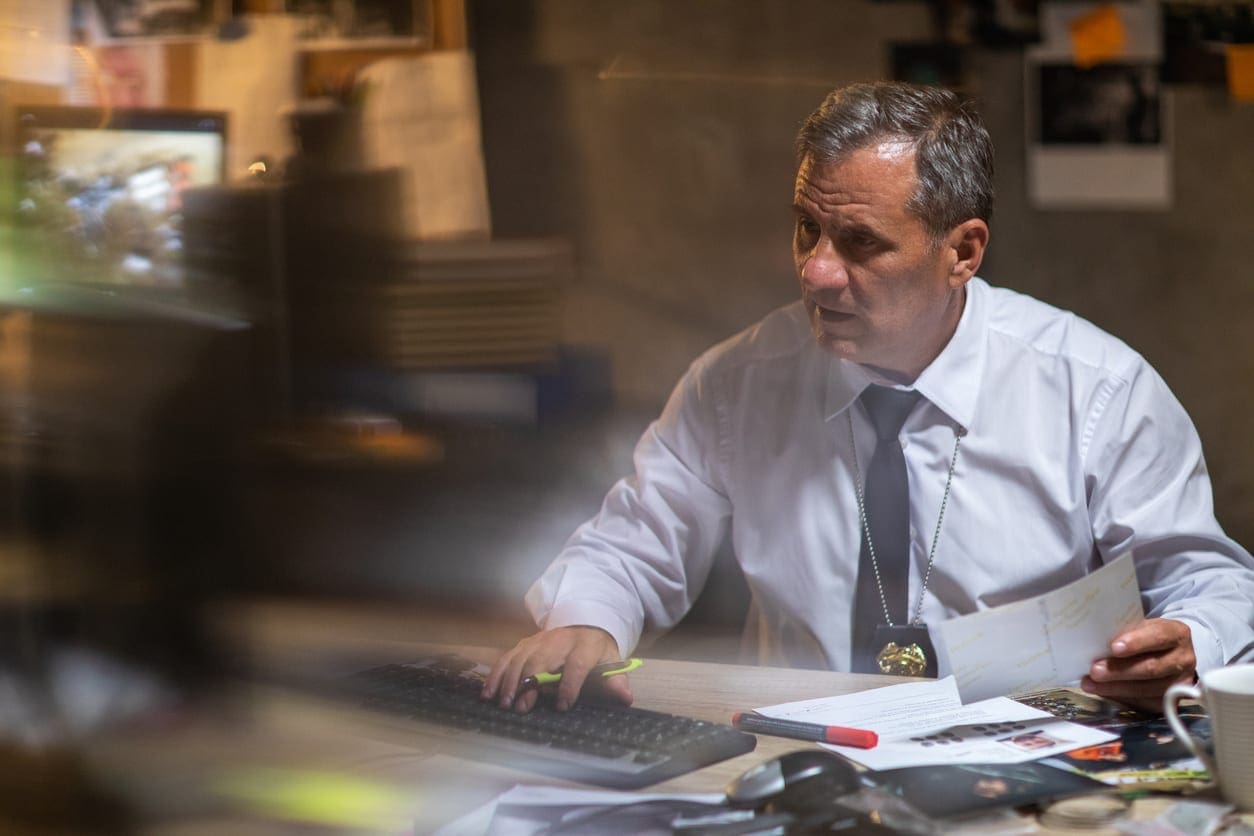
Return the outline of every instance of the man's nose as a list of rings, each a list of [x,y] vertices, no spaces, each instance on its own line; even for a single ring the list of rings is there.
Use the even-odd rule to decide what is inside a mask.
[[[815,289],[842,288],[848,283],[848,276],[844,261],[828,239],[823,238],[806,254],[800,268],[800,279],[804,286]]]

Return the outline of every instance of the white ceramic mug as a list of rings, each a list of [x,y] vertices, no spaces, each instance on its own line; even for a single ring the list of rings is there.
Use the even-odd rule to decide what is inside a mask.
[[[1177,737],[1196,756],[1205,763],[1225,799],[1243,809],[1254,810],[1254,664],[1239,664],[1207,671],[1200,676],[1200,687],[1189,685],[1170,686],[1164,697],[1164,714]],[[1182,699],[1201,700],[1211,720],[1214,757],[1198,741],[1190,735],[1177,714],[1177,703]]]

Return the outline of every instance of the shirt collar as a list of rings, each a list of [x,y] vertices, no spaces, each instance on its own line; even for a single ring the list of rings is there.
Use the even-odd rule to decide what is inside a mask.
[[[988,286],[981,278],[973,277],[967,284],[964,308],[954,335],[938,355],[917,378],[912,387],[964,429],[968,430],[973,419],[987,357],[987,342],[983,337],[988,316],[987,305]],[[829,360],[824,414],[826,421],[844,412],[869,384],[884,383],[860,364],[834,357]]]

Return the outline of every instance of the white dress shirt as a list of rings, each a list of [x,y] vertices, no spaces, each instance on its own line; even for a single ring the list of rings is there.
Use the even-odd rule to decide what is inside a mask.
[[[969,281],[963,314],[952,340],[912,385],[923,395],[899,434],[908,470],[911,529],[909,610],[915,612],[957,433],[964,434],[921,611],[927,624],[1057,589],[1132,549],[1147,617],[1177,618],[1190,626],[1200,671],[1223,664],[1254,650],[1254,559],[1217,524],[1199,437],[1184,410],[1158,374],[1130,347],[1074,315],[976,278]],[[862,367],[824,352],[813,339],[800,302],[776,310],[754,326],[711,349],[694,362],[634,451],[635,473],[611,488],[598,515],[580,527],[526,597],[539,626],[594,625],[609,631],[626,657],[648,631],[668,630],[684,616],[706,580],[716,551],[728,532],[753,597],[745,636],[760,663],[849,669],[850,611],[858,571],[860,540],[853,447],[864,476],[876,436],[857,397],[874,378]]]

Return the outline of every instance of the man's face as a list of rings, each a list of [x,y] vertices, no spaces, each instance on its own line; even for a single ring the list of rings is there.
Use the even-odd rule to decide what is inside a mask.
[[[952,269],[959,256],[949,240],[937,247],[922,222],[905,208],[916,187],[914,151],[904,143],[886,142],[855,151],[835,164],[815,164],[807,157],[798,170],[794,198],[796,217],[793,250],[804,302],[819,345],[842,358],[879,368],[893,376],[912,381],[942,349],[952,335],[961,314],[965,276],[957,279]]]
[[[1010,792],[1010,787],[1004,779],[998,778],[979,778],[974,785],[973,790],[975,795],[983,798],[994,799],[1002,797],[1006,795]]]

